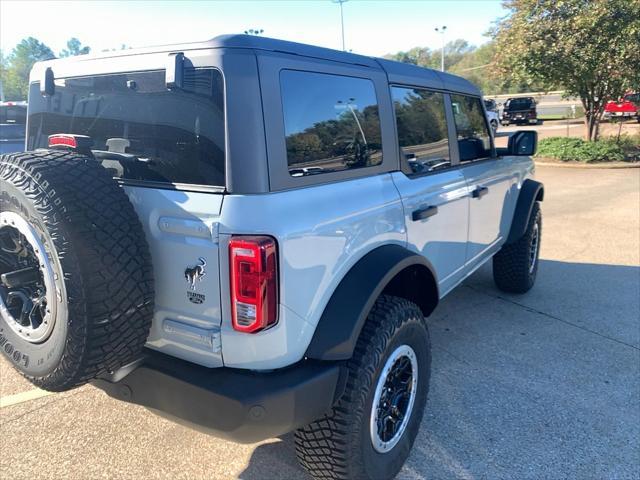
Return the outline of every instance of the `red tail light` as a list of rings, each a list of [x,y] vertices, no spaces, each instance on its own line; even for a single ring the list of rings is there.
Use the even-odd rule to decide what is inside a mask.
[[[265,236],[238,236],[232,238],[229,245],[232,321],[233,328],[238,331],[249,333],[254,333],[271,326],[277,322],[278,304],[277,246],[275,239]]]
[[[77,141],[73,135],[57,134],[48,136],[48,147],[62,147],[77,148]]]
[[[82,135],[66,134],[55,134],[48,137],[48,144],[49,148],[60,149],[71,149],[83,153],[90,153],[90,150],[93,144],[93,141],[90,137]]]

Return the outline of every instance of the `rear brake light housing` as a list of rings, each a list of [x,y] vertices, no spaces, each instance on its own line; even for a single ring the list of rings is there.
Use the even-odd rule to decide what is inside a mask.
[[[93,145],[93,140],[89,136],[69,134],[53,134],[48,137],[48,147],[54,149],[68,149],[84,153],[90,152],[90,150]]]
[[[232,318],[232,325],[235,331],[247,333],[255,333],[275,325],[278,320],[278,271],[277,244],[274,238],[267,236],[233,236],[229,243],[230,279],[230,287]]]

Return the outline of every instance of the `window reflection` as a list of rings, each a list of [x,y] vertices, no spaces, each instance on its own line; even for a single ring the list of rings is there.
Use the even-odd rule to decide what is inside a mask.
[[[408,163],[413,173],[418,174],[446,168],[451,166],[446,118],[443,94],[422,89],[416,89],[393,87],[392,91],[397,125],[398,139],[401,153]]]
[[[296,177],[380,165],[382,161],[380,125],[378,108],[373,84],[370,80],[326,74],[294,71],[282,71],[281,82],[288,166],[290,175]]]
[[[460,162],[471,161],[486,158],[491,155],[491,140],[484,112],[480,98],[460,95],[451,95],[452,105],[457,133],[460,158]]]

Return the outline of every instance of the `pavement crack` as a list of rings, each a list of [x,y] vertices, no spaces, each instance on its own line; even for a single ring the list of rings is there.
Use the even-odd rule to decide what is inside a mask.
[[[617,339],[603,334],[585,327],[556,316],[535,308],[526,305],[505,297],[498,295],[494,295],[470,285],[465,285],[469,288],[476,292],[511,304],[522,308],[532,313],[535,313],[546,317],[566,324],[573,327],[598,336],[600,337],[631,348],[640,352],[640,348],[634,345]]]

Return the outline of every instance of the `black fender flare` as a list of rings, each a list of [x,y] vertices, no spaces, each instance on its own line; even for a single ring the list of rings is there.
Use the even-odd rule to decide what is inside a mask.
[[[543,201],[544,197],[544,188],[543,184],[531,179],[526,179],[522,184],[515,209],[510,231],[505,244],[510,244],[520,239],[525,232],[532,212],[535,201]]]
[[[343,360],[351,358],[358,338],[368,315],[376,300],[385,289],[400,273],[411,267],[428,270],[433,279],[435,301],[421,306],[426,317],[436,307],[439,296],[434,268],[426,258],[399,245],[380,246],[368,253],[355,264],[344,277],[332,295],[316,327],[314,335],[304,357],[321,360]]]

